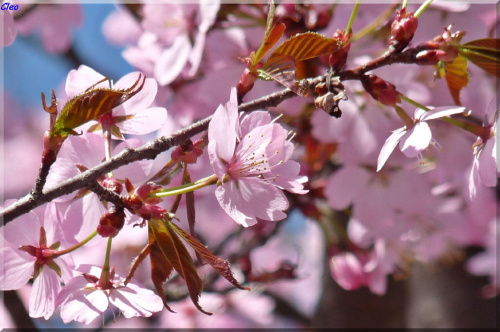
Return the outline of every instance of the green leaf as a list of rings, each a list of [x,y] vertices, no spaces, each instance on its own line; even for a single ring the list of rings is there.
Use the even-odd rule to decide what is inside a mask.
[[[197,272],[192,259],[186,248],[174,231],[170,227],[171,223],[167,220],[163,221],[161,220],[151,219],[149,222],[149,229],[154,239],[154,243],[151,248],[151,254],[155,256],[156,271],[158,271],[157,282],[155,285],[158,291],[158,281],[164,278],[163,283],[171,272],[171,267],[185,280],[191,299],[196,308],[207,315],[212,314],[204,311],[198,303],[199,297],[203,288],[203,283]],[[164,261],[161,263],[161,258]]]
[[[50,133],[50,137],[58,136],[63,137],[76,133],[74,129],[92,120],[96,120],[101,116],[110,112],[113,108],[118,106],[126,101],[139,92],[143,87],[145,82],[145,78],[141,73],[138,79],[129,89],[119,90],[100,88],[91,88],[81,94],[70,99],[64,106],[61,112],[56,119],[54,125],[51,129]],[[143,82],[139,85],[141,78],[143,78]]]
[[[472,41],[459,46],[459,54],[460,54],[485,71],[497,77],[500,77],[500,39],[492,38],[485,38]]]
[[[222,276],[232,284],[236,287],[243,290],[250,290],[250,288],[241,286],[234,277],[232,272],[230,268],[230,263],[228,261],[216,256],[194,237],[183,230],[176,225],[168,221],[170,227],[178,234],[199,254]]]

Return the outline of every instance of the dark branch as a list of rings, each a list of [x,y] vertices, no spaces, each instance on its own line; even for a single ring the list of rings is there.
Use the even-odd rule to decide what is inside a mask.
[[[99,182],[94,182],[94,183],[87,187],[93,192],[98,195],[101,200],[105,200],[112,203],[117,207],[119,208],[123,208],[124,204],[120,195],[115,192],[105,188],[98,183]]]
[[[70,193],[76,190],[94,185],[98,178],[108,172],[135,161],[146,159],[153,159],[161,153],[184,142],[195,135],[207,130],[211,117],[210,116],[184,129],[180,130],[168,137],[162,137],[148,142],[144,145],[136,149],[126,149],[113,158],[79,175],[65,181],[57,187],[46,191],[37,198],[30,194],[22,198],[16,203],[0,212],[0,220],[3,216],[5,224],[35,208],[56,198]],[[416,64],[416,55],[424,49],[418,46],[400,53],[388,53],[365,64],[352,69],[343,71],[337,74],[341,81],[346,80],[360,80],[366,72],[380,67],[396,63]],[[255,110],[278,106],[280,103],[297,95],[288,88],[253,101],[240,105],[238,110],[247,112]],[[310,94],[314,91],[317,84],[325,81],[325,76],[319,76],[315,78],[302,80],[300,84],[308,89]]]
[[[100,164],[72,178],[65,181],[58,186],[45,191],[41,195],[36,198],[30,194],[20,199],[19,201],[0,212],[0,218],[4,217],[4,222],[7,223],[41,205],[61,196],[83,188],[91,188],[96,182],[98,178],[108,172],[135,161],[146,159],[154,159],[161,153],[166,151],[173,147],[182,143],[186,140],[208,129],[208,125],[212,117],[210,116],[188,127],[178,131],[169,137],[162,137],[148,142],[136,149],[126,149],[111,159]],[[240,105],[239,110],[248,112],[259,109],[276,106],[282,101],[297,95],[287,88],[286,90],[278,92],[251,102]]]

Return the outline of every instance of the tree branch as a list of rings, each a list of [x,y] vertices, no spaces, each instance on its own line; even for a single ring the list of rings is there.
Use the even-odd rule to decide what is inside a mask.
[[[136,149],[125,149],[113,158],[98,165],[78,175],[63,182],[56,187],[44,191],[39,197],[35,197],[31,194],[27,195],[14,204],[0,212],[0,218],[4,218],[5,224],[41,205],[61,196],[83,188],[92,188],[99,177],[108,172],[135,161],[146,159],[154,159],[161,153],[208,129],[208,125],[212,117],[210,116],[167,137],[162,137],[148,142]],[[288,89],[266,96],[251,102],[240,105],[238,110],[247,112],[255,110],[279,105],[283,101],[297,95],[289,89]],[[316,79],[322,79],[322,77]]]
[[[167,137],[163,137],[153,140],[136,149],[126,149],[116,156],[109,160],[72,178],[65,181],[58,186],[47,190],[38,197],[28,194],[17,202],[0,212],[0,219],[4,217],[4,222],[7,223],[37,207],[56,198],[82,188],[91,188],[100,176],[121,166],[143,159],[153,159],[161,153],[208,129],[211,116],[206,118]],[[416,62],[416,56],[423,48],[418,46],[399,53],[388,53],[365,64],[352,69],[343,71],[337,74],[341,80],[360,80],[366,72],[380,67],[396,63],[405,63],[410,64]],[[238,106],[240,111],[248,112],[255,110],[278,106],[282,101],[298,96],[290,89],[286,89]],[[305,79],[300,82],[310,93],[314,92],[317,84],[325,81],[325,75],[309,79]]]

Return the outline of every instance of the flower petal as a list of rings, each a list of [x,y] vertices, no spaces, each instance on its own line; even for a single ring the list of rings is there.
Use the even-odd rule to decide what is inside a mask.
[[[496,152],[496,137],[494,136],[489,138],[483,147],[478,157],[478,171],[481,181],[485,186],[490,187],[495,187],[497,184],[497,175]]]
[[[43,270],[34,281],[33,286],[31,290],[29,302],[29,315],[34,318],[41,317],[47,319],[53,314],[55,307],[55,300],[60,288],[60,279],[55,271],[46,266],[43,266]]]
[[[238,113],[237,104],[235,99],[233,103],[233,96],[236,97],[236,89],[233,88],[231,92],[231,100],[225,105],[227,106],[219,105],[210,122],[208,131],[209,141],[214,141],[216,144],[214,153],[220,158],[227,162],[231,161],[235,152],[238,124],[237,126],[238,118]]]
[[[281,190],[261,179],[257,178],[245,178],[241,180],[232,180],[218,187],[216,191],[216,196],[222,208],[238,223],[246,227],[256,224],[257,222],[256,218],[273,221],[284,219],[287,215],[281,211],[288,209],[288,202]]]
[[[132,115],[145,110],[152,104],[156,96],[158,90],[158,86],[156,82],[153,78],[147,78],[142,89],[134,95],[134,97],[128,100],[124,103],[118,108],[113,111],[113,116],[124,115]],[[134,85],[137,81],[139,77],[140,73],[138,72],[134,72],[126,75],[119,80],[113,87],[115,89],[127,89]]]
[[[346,165],[331,176],[327,182],[325,189],[325,194],[331,207],[340,210],[347,208],[352,203],[353,199],[359,195],[365,188],[371,176],[367,171],[356,165]]]
[[[153,312],[157,312],[163,310],[163,303],[160,297],[150,290],[138,286],[130,283],[125,287],[119,287],[111,291],[109,298],[110,302],[118,308],[123,314],[125,318],[137,317],[139,316],[146,317],[150,317]]]
[[[395,148],[401,138],[406,132],[405,128],[404,127],[396,130],[388,137],[383,146],[378,157],[377,164],[377,173],[382,168]]]
[[[188,60],[189,55],[192,49],[188,36],[185,33],[177,36],[173,43],[169,48],[165,49],[156,63],[154,70],[154,75],[159,84],[163,86],[171,83],[177,78],[184,68]]]
[[[399,144],[400,150],[404,153],[406,157],[411,158],[416,157],[420,152],[424,150],[428,147],[430,143],[432,138],[432,134],[428,124],[425,122],[417,122],[414,127],[405,133],[401,138]]]
[[[143,110],[144,111],[136,113],[133,117],[122,122],[117,123],[117,128],[118,126],[123,134],[143,135],[148,134],[161,128],[164,124],[167,119],[167,112],[165,108],[161,107],[154,107]]]
[[[0,249],[0,290],[10,290],[19,289],[26,285],[33,273],[35,258],[26,253],[15,248],[5,247]]]
[[[107,296],[102,291],[94,289],[81,289],[75,291],[68,296],[66,300],[62,303],[60,312],[62,320],[66,324],[73,320],[86,324],[90,323],[107,309],[109,302]]]
[[[68,97],[71,98],[76,96],[84,92],[90,87],[106,77],[91,68],[82,64],[77,70],[71,70],[68,75],[66,80],[65,91]],[[98,84],[96,87],[109,88],[109,83],[106,81]]]
[[[465,107],[443,106],[432,109],[419,117],[420,121],[426,121],[443,117],[464,112],[465,111]]]

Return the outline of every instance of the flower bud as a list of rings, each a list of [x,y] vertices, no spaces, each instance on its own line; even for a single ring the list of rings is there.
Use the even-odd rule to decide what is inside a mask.
[[[249,68],[245,68],[245,69],[241,76],[240,80],[237,85],[237,91],[238,101],[241,101],[246,94],[253,88],[254,84],[257,80],[257,76],[251,72]],[[256,70],[257,68],[259,66],[256,66]]]
[[[343,30],[338,30],[333,34],[332,38],[337,40],[337,45],[340,47],[336,51],[332,52],[329,57],[329,63],[333,71],[336,72],[340,71],[345,65],[350,48],[351,32],[347,33]]]
[[[401,10],[397,12],[396,18],[393,22],[391,26],[391,33],[389,43],[389,45],[393,47],[395,51],[400,51],[404,49],[409,43],[411,41],[418,26],[418,20],[413,14],[413,12],[406,12],[406,8],[402,8]]]
[[[458,49],[450,47],[447,51],[438,49],[434,50],[425,50],[418,53],[415,58],[415,63],[419,65],[434,65],[441,61],[453,61],[458,55]]]
[[[400,101],[399,91],[398,93],[395,87],[393,84],[389,83],[377,76],[373,75],[367,75],[363,77],[362,82],[363,86],[368,93],[376,100],[387,106],[393,106]]]
[[[123,227],[125,219],[125,214],[123,209],[112,208],[109,212],[105,213],[100,219],[97,229],[98,234],[104,237],[115,237]]]
[[[184,162],[190,164],[196,163],[197,159],[203,152],[201,149],[194,145],[193,145],[192,141],[188,139],[188,140],[184,142],[175,148],[171,155],[172,160],[176,162]]]
[[[107,189],[112,191],[120,195],[123,189],[123,186],[118,180],[113,177],[109,178],[107,178],[102,182],[102,186]]]

